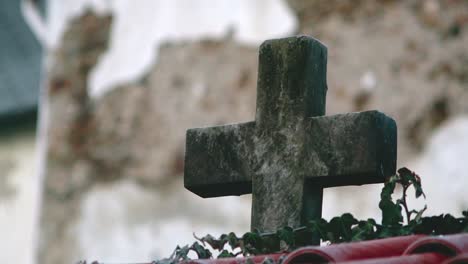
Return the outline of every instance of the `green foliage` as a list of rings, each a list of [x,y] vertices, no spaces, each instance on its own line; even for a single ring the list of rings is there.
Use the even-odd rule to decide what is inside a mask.
[[[382,223],[378,224],[374,219],[358,220],[348,213],[333,218],[329,221],[322,219],[309,222],[306,226],[295,229],[288,227],[284,227],[272,233],[247,232],[242,237],[238,237],[235,233],[223,234],[218,239],[209,234],[201,238],[195,237],[197,241],[190,246],[181,247],[177,246],[170,258],[155,262],[160,264],[173,263],[188,259],[188,253],[193,250],[200,259],[212,258],[212,252],[205,247],[209,245],[212,249],[219,251],[218,258],[234,257],[240,254],[247,256],[280,252],[288,252],[300,247],[308,245],[315,245],[320,242],[335,243],[370,240],[374,239],[417,234],[438,235],[468,232],[468,210],[462,212],[462,217],[457,218],[449,214],[444,214],[437,216],[423,217],[426,206],[419,210],[409,210],[406,198],[409,188],[413,186],[415,198],[425,197],[421,184],[421,180],[418,175],[406,168],[401,168],[396,175],[390,177],[386,182],[381,192],[379,207],[382,213]],[[402,189],[402,196],[394,201],[392,197],[397,187]],[[226,245],[230,246],[231,250],[226,249]]]

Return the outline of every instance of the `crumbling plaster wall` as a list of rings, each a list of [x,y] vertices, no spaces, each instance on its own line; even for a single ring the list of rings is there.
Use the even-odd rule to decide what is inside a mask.
[[[115,88],[99,98],[90,97],[90,70],[108,46],[110,18],[101,18],[90,12],[72,21],[53,57],[53,64],[49,77],[49,143],[42,223],[43,232],[40,253],[41,263],[60,263],[67,259],[94,258],[109,261],[142,261],[168,255],[174,246],[165,242],[184,243],[192,238],[192,233],[221,232],[225,226],[240,232],[249,228],[249,199],[228,197],[220,200],[204,200],[184,191],[182,182],[185,130],[190,127],[242,121],[255,113],[256,49],[233,41],[230,34],[215,40],[187,41],[159,46],[158,62],[140,80]]]
[[[40,258],[42,263],[57,263],[84,258],[108,261],[143,261],[164,256],[178,243],[191,242],[191,233],[245,231],[249,222],[249,197],[202,200],[184,190],[182,184],[184,137],[186,128],[252,120],[254,116],[257,60],[257,45],[240,44],[234,33],[222,37],[170,42],[157,47],[158,58],[139,79],[117,85],[111,90],[96,97],[90,97],[90,77],[108,48],[111,20],[88,13],[72,22],[62,40],[51,70],[49,89],[50,109],[49,146],[43,210]],[[452,125],[452,117],[468,113],[467,69],[468,63],[467,4],[461,1],[289,1],[291,9],[296,12],[299,32],[314,35],[329,47],[327,114],[370,109],[378,109],[394,117],[399,125],[399,165],[413,165],[430,175],[429,165],[434,163],[434,155],[422,155],[432,134],[441,127],[443,135],[456,135],[465,132],[463,125]],[[326,192],[324,210],[325,217],[350,210],[362,217],[379,217],[377,209],[379,186],[370,186],[364,192],[357,186]],[[447,208],[443,199],[430,202],[432,212],[460,211],[468,202],[461,194],[458,202]],[[422,175],[429,196],[444,183],[440,175],[431,175],[436,181]],[[445,124],[456,129],[457,133],[445,132]],[[442,143],[432,143],[430,148],[444,148]],[[461,183],[446,179],[447,187]],[[356,192],[366,193],[357,197]]]

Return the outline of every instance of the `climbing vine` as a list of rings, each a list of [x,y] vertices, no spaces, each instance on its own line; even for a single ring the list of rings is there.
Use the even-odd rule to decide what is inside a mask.
[[[337,243],[368,240],[415,234],[438,235],[468,232],[468,211],[463,211],[461,217],[455,217],[449,214],[444,214],[436,216],[422,217],[427,207],[417,210],[410,210],[407,201],[408,191],[412,188],[416,198],[425,198],[420,177],[415,173],[406,168],[400,168],[396,174],[387,179],[381,192],[379,205],[382,215],[382,221],[379,225],[374,219],[358,220],[350,213],[346,213],[340,216],[334,217],[329,221],[323,219],[310,221],[306,226],[294,229],[290,227],[284,227],[272,233],[259,233],[258,231],[248,232],[239,237],[235,233],[223,234],[217,238],[209,234],[203,237],[194,236],[196,240],[192,245],[177,246],[173,253],[169,258],[153,262],[158,264],[173,263],[189,259],[188,254],[193,251],[199,259],[235,257],[239,255],[248,256],[281,252],[289,252],[299,247],[316,244],[320,241],[324,243]],[[400,198],[393,200],[394,191],[401,186],[402,193]],[[215,250],[220,253],[214,256],[211,249]]]

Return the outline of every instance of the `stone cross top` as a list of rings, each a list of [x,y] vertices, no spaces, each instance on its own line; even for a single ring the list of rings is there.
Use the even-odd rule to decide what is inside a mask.
[[[394,120],[377,111],[372,111],[324,116],[327,87],[326,77],[327,48],[315,39],[304,36],[293,37],[266,41],[260,46],[258,76],[257,104],[255,121],[214,127],[188,129],[186,139],[185,173],[184,184],[186,188],[202,197],[212,197],[253,193],[251,228],[263,231],[273,231],[284,226],[298,227],[310,220],[321,217],[323,187],[365,184],[383,182],[385,178],[394,174],[396,167],[396,124]]]

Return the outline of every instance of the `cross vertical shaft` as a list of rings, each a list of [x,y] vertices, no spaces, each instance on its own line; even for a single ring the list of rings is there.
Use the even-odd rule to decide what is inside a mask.
[[[266,41],[260,46],[259,57],[257,92],[256,122],[257,126],[260,130],[284,126],[288,124],[294,125],[298,120],[302,120],[307,117],[321,116],[325,114],[325,108],[327,87],[326,80],[327,56],[327,48],[318,41],[312,38],[301,36]]]
[[[257,229],[261,231],[270,231],[279,226],[298,226],[311,218],[321,218],[321,187],[313,186],[304,187],[304,175],[297,168],[301,167],[300,160],[304,152],[302,143],[305,137],[304,122],[306,118],[324,115],[327,88],[326,81],[326,68],[327,52],[326,47],[316,40],[306,37],[294,37],[267,41],[260,46],[257,92],[257,104],[255,137],[257,165],[252,180],[253,199],[252,204],[252,229]]]

